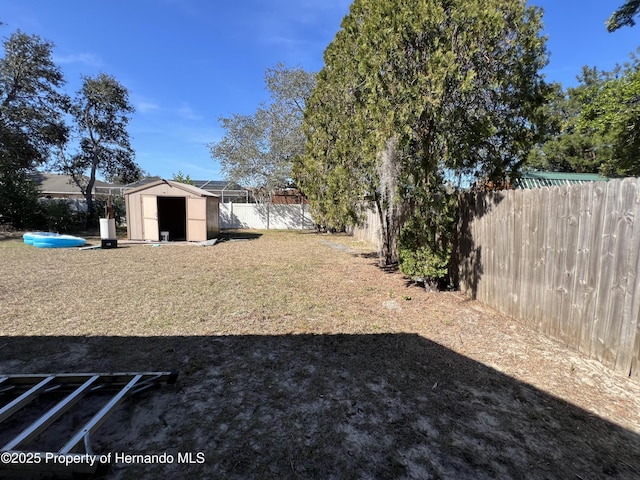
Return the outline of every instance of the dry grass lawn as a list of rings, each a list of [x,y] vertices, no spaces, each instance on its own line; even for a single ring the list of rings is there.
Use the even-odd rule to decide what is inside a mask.
[[[120,407],[92,440],[95,452],[150,453],[203,452],[203,464],[113,465],[105,478],[131,479],[190,478],[260,479],[497,478],[569,479],[640,478],[640,385],[455,292],[429,293],[407,284],[401,275],[379,270],[368,246],[348,237],[300,232],[253,232],[252,239],[231,240],[209,247],[179,244],[123,245],[116,250],[38,249],[23,244],[20,237],[0,239],[0,373],[147,371],[179,371],[177,384],[141,394]],[[73,418],[60,422],[62,431],[76,423]]]

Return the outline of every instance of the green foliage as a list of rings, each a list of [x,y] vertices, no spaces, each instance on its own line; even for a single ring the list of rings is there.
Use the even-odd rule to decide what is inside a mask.
[[[60,69],[53,63],[52,56],[53,45],[34,35],[28,35],[18,31],[8,37],[3,43],[3,55],[0,59],[0,223],[7,223],[19,228],[29,227],[38,221],[37,191],[28,174],[34,168],[42,164],[48,158],[51,147],[66,139],[68,133],[62,119],[69,99],[58,90],[65,83]]]
[[[16,228],[20,229],[27,228],[37,225],[40,220],[40,208],[37,200],[39,193],[35,184],[29,177],[25,169],[6,172],[0,170],[0,225],[11,225]]]
[[[212,157],[220,162],[223,172],[227,178],[252,190],[257,197],[268,196],[275,190],[291,184],[292,178],[292,165],[296,157],[302,154],[304,146],[304,138],[301,128],[303,114],[306,102],[315,84],[315,74],[307,72],[300,68],[287,68],[282,63],[266,71],[265,82],[270,94],[269,104],[261,104],[253,115],[234,114],[230,117],[223,117],[219,119],[226,134],[220,141],[209,144]]]
[[[378,139],[375,135],[375,127],[366,95],[367,82],[365,66],[357,55],[362,41],[364,13],[362,2],[353,2],[349,16],[344,18],[341,29],[324,53],[325,66],[317,76],[317,85],[308,102],[303,126],[307,141],[304,156],[298,158],[294,166],[295,181],[308,198],[316,221],[330,227],[339,227],[358,224],[365,201],[375,201],[378,187],[377,168]]]
[[[57,90],[64,84],[62,73],[52,60],[52,44],[34,35],[28,35],[18,31],[3,42],[4,55],[0,60],[0,169],[5,172],[12,170],[29,169],[39,165],[46,161],[51,147],[66,139],[67,131],[62,120],[62,116],[68,104],[68,98]]]
[[[552,99],[547,108],[547,115],[554,127],[549,138],[534,149],[529,156],[527,166],[540,170],[586,173],[599,173],[606,176],[629,176],[640,175],[640,135],[637,127],[640,123],[640,64],[634,56],[633,61],[623,67],[617,67],[611,72],[600,71],[595,68],[584,67],[577,87],[562,91],[558,85]]]
[[[578,127],[578,119],[583,106],[583,102],[588,98],[593,87],[603,80],[597,70],[584,67],[581,79],[581,85],[575,88],[570,88],[564,91],[560,84],[554,84],[547,104],[544,109],[547,120],[547,135],[544,142],[532,149],[527,159],[526,166],[538,170],[584,173],[592,173],[598,171],[604,151],[594,137],[583,134]]]
[[[25,227],[56,232],[71,232],[95,228],[98,228],[98,218],[103,216],[107,202],[107,198],[101,196],[96,198],[93,204],[93,212],[75,208],[73,204],[73,200],[63,199],[40,199],[36,205],[36,209],[31,218],[31,223]],[[112,199],[112,204],[116,225],[120,225],[126,217],[125,204],[124,197],[117,196]]]
[[[49,231],[62,233],[77,230],[83,227],[86,219],[86,213],[73,210],[66,199],[55,199],[47,200],[45,199],[40,202],[41,217],[40,224],[40,228]]]
[[[424,258],[435,256],[434,271],[425,266],[425,272],[438,272],[450,249],[451,233],[444,206],[436,201],[442,196],[445,172],[499,178],[520,168],[532,146],[544,133],[542,108],[550,92],[539,72],[546,63],[545,39],[541,35],[541,11],[520,1],[488,0],[463,0],[455,2],[428,0],[355,0],[337,35],[325,52],[325,65],[318,76],[318,83],[307,105],[305,116],[306,151],[293,168],[296,180],[310,201],[313,209],[326,221],[346,224],[358,221],[362,201],[368,201],[382,209],[378,162],[388,140],[395,138],[399,152],[401,180],[397,186],[399,199],[409,206],[408,227],[400,238],[400,247],[405,253],[414,248],[431,254],[420,254],[412,265],[424,264]],[[426,219],[426,228],[417,228]],[[383,232],[383,238],[394,237]]]
[[[640,10],[640,0],[627,0],[622,6],[615,11],[613,13],[606,22],[606,27],[609,32],[613,32],[623,26],[634,26],[635,24],[634,16],[638,14]]]
[[[189,174],[185,175],[180,171],[177,171],[179,172],[173,174],[172,179],[173,180],[177,182],[191,185],[195,185]]]
[[[419,245],[413,241],[420,232],[416,232],[412,231],[411,226],[407,226],[405,232],[401,237],[400,258],[400,270],[408,277],[431,285],[435,284],[440,286],[443,281],[447,278],[451,253],[450,251],[435,251],[427,244]]]
[[[599,171],[605,175],[632,176],[640,175],[640,62],[635,58],[633,64],[629,64],[619,73],[603,74],[604,80],[589,87],[583,101],[583,106],[577,121],[578,128],[581,133],[592,138],[600,150],[598,155],[600,162]]]
[[[431,188],[429,192],[411,192],[406,195],[415,204],[413,214],[404,225],[400,234],[399,245],[399,268],[408,277],[414,279],[422,279],[426,283],[446,287],[452,281],[449,277],[450,264],[457,221],[457,196],[455,191],[440,182],[440,186]]]

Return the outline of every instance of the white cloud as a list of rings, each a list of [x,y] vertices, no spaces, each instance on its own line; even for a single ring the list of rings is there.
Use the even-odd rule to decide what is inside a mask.
[[[210,161],[210,165],[201,163],[186,162],[182,163],[185,172],[193,172],[189,175],[199,177],[192,179],[202,180],[218,178],[221,178],[222,174],[220,168],[215,168],[216,164],[212,161]]]
[[[183,118],[191,120],[200,120],[203,118],[202,116],[197,114],[189,105],[185,104],[184,104],[179,108],[177,109],[177,113]]]
[[[65,64],[80,63],[88,66],[99,67],[103,65],[103,63],[99,56],[89,53],[79,53],[81,54],[58,55],[54,55],[53,59],[55,63]]]
[[[133,103],[137,111],[143,114],[149,113],[160,109],[160,105],[152,101],[139,100]]]

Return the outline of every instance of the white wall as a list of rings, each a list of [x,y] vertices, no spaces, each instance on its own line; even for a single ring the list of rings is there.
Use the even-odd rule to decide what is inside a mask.
[[[223,229],[238,228],[261,229],[310,229],[314,228],[314,223],[309,212],[309,205],[292,205],[270,204],[242,203],[220,203],[220,227]]]

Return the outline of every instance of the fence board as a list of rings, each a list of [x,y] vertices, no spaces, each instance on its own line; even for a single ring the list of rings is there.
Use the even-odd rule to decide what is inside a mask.
[[[531,214],[531,205],[530,198],[520,195],[517,203],[522,205],[521,209],[520,220],[516,219],[514,227],[516,231],[516,246],[519,247],[519,256],[517,269],[518,281],[518,307],[514,314],[515,317],[522,318],[527,324],[529,320],[527,312],[528,297],[530,293],[530,278],[526,273],[526,269],[530,262],[530,256],[529,254],[531,242],[528,233],[532,229]]]
[[[583,321],[581,325],[581,350],[588,355],[592,355],[592,340],[594,333],[596,309],[598,298],[599,259],[602,244],[601,239],[605,209],[605,184],[601,183],[593,184],[592,195],[590,199],[591,219],[589,238],[589,263],[587,273],[585,290],[588,294],[586,300],[583,318],[592,320],[590,321]]]
[[[500,212],[498,219],[499,223],[498,228],[493,231],[496,244],[496,248],[494,248],[494,255],[497,263],[494,272],[494,279],[496,287],[503,293],[500,299],[500,306],[503,312],[509,312],[509,300],[511,289],[508,284],[509,274],[510,238],[512,234],[510,223],[512,217],[511,206],[511,196],[507,193],[497,207]]]
[[[500,256],[498,250],[501,248],[500,241],[502,237],[496,234],[500,226],[500,222],[487,222],[488,216],[483,217],[483,225],[488,233],[488,238],[492,241],[487,244],[487,268],[489,279],[488,287],[485,293],[485,297],[491,292],[499,290],[499,286],[497,282],[498,276],[498,272],[500,269]],[[495,217],[499,219],[504,213],[500,211],[499,207],[496,203],[495,197],[495,193],[491,192],[489,196],[490,200],[490,205],[497,205],[493,207],[501,213]],[[500,308],[502,305],[503,298],[502,294],[498,300]]]
[[[580,187],[574,187],[575,191],[580,194],[575,208],[578,214],[578,232],[576,242],[576,250],[575,261],[576,265],[574,282],[571,292],[571,307],[569,315],[567,336],[576,340],[578,349],[584,353],[589,354],[588,348],[590,333],[583,340],[582,336],[582,319],[586,311],[586,306],[591,298],[591,293],[587,288],[588,269],[590,261],[589,234],[591,230],[591,200],[594,183],[590,183]]]
[[[565,344],[571,344],[570,329],[570,312],[573,307],[572,298],[572,292],[575,287],[576,265],[577,250],[573,247],[577,244],[579,226],[578,224],[580,191],[574,186],[566,187],[566,195],[562,218],[565,229],[565,239],[563,243],[564,257],[563,269],[560,273],[559,290],[560,298],[559,335]]]
[[[476,293],[476,298],[544,333],[600,361],[612,369],[640,378],[640,220],[640,179],[624,179],[566,187],[543,188],[529,191],[495,192],[473,195],[466,202],[467,207],[460,225],[467,225],[465,234],[472,236],[465,241],[476,265],[473,269],[468,266],[460,271],[461,287],[463,291]]]
[[[544,277],[545,261],[544,238],[546,231],[546,207],[548,203],[549,188],[545,187],[534,191],[534,199],[537,195],[538,205],[538,209],[533,215],[536,219],[536,229],[530,234],[534,242],[531,249],[535,259],[533,266],[533,271],[528,274],[532,276],[533,293],[532,298],[532,317],[531,324],[537,331],[542,331],[542,321],[543,315],[542,306],[544,295]]]
[[[629,376],[636,378],[640,378],[640,320],[638,320],[636,328],[634,345],[631,354],[631,359],[629,371]]]
[[[629,364],[619,353],[624,345],[628,345],[629,341],[627,337],[628,331],[625,325],[629,322],[631,297],[628,287],[628,277],[634,273],[630,270],[636,267],[635,258],[638,246],[634,240],[633,233],[633,214],[629,208],[635,202],[636,194],[636,188],[635,179],[628,178],[623,180],[619,194],[615,233],[616,241],[616,257],[613,265],[612,282],[608,305],[608,317],[612,322],[611,327],[606,330],[607,336],[605,341],[607,361],[615,365],[616,370],[624,370]]]
[[[547,190],[547,216],[554,221],[546,221],[546,231],[544,237],[544,281],[543,279],[544,289],[543,297],[541,300],[542,320],[542,331],[546,334],[553,337],[557,337],[557,312],[554,310],[555,306],[555,296],[554,273],[556,272],[557,260],[556,244],[558,241],[557,229],[558,215],[558,202],[556,196],[557,188]]]
[[[483,201],[487,198],[484,196],[476,195],[475,198],[476,198],[477,212],[480,212],[481,217],[474,221],[475,229],[477,233],[477,238],[486,238],[487,233],[484,227],[484,222],[485,210],[483,207]],[[484,252],[481,246],[471,243],[478,252],[479,250],[480,256],[479,264],[483,270],[479,273],[479,277],[482,278],[487,274],[485,265],[487,264],[488,251],[485,247]],[[476,281],[476,291],[477,293],[476,298],[481,300],[485,298],[486,288],[487,282],[482,282]]]
[[[605,188],[605,206],[604,223],[601,238],[601,250],[599,258],[600,263],[598,281],[598,300],[595,311],[592,341],[592,352],[598,360],[606,364],[608,359],[606,340],[607,329],[611,327],[611,323],[614,319],[609,317],[609,296],[613,282],[613,266],[616,256],[616,239],[615,228],[617,223],[618,209],[618,190],[613,188]]]
[[[367,209],[364,213],[364,222],[359,226],[352,229],[351,233],[356,239],[368,242],[379,249],[381,245],[380,222],[379,215],[372,209]]]
[[[522,246],[521,223],[522,225],[522,211],[523,207],[522,202],[515,191],[510,191],[509,194],[511,205],[512,215],[509,215],[509,220],[507,226],[510,238],[507,268],[508,268],[507,286],[510,290],[510,294],[509,298],[510,302],[508,311],[511,316],[518,316],[520,303],[520,286],[521,282],[520,271],[520,261]],[[513,280],[508,282],[509,277]]]
[[[640,179],[636,179],[633,188],[633,196],[630,196],[626,214],[632,223],[631,243],[629,249],[628,269],[626,279],[626,288],[624,321],[621,334],[623,343],[617,353],[616,363],[623,369],[628,364],[628,374],[632,375],[636,367],[640,345],[634,345],[635,341],[640,339],[640,334],[638,330],[640,326],[640,220],[638,214],[640,210]]]

